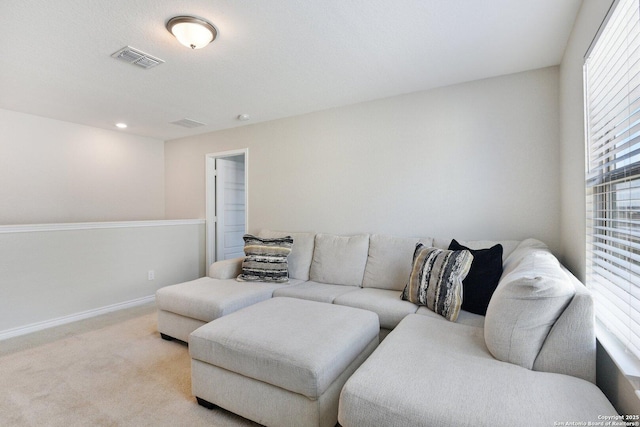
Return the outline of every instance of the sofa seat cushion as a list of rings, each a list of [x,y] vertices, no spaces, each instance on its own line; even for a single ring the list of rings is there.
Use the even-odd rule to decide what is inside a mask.
[[[254,282],[239,282],[234,279],[221,280],[205,277],[199,279],[161,288],[156,293],[156,303],[159,309],[206,322],[208,322],[255,303],[271,298],[274,290],[280,287],[293,285],[272,283]],[[301,283],[293,280],[289,283]]]
[[[282,287],[274,290],[273,297],[286,297],[295,298],[327,303],[333,303],[336,298],[343,294],[359,291],[362,289],[354,286],[347,286],[330,284],[308,281],[291,286]]]
[[[400,321],[409,314],[415,313],[419,306],[407,301],[400,300],[401,291],[370,288],[364,288],[355,292],[351,292],[340,295],[334,300],[334,304],[349,306],[369,310],[378,314],[381,328],[391,329],[395,328]]]
[[[565,375],[533,371],[494,359],[485,346],[482,329],[443,321],[415,314],[406,317],[382,342],[378,348],[345,384],[340,398],[339,421],[343,427],[380,426],[511,426],[522,425],[524,419],[529,426],[553,426],[554,422],[571,420],[598,421],[598,416],[615,415],[616,411],[596,386],[584,380]]]
[[[195,330],[190,337],[189,351],[192,358],[247,377],[258,380],[307,397],[313,400],[319,398],[338,377],[362,352],[378,343],[379,324],[375,313],[353,308],[288,298],[273,298],[219,319]]]
[[[485,316],[480,315],[468,312],[464,310],[460,310],[456,323],[464,325],[472,326],[482,328],[484,327]],[[422,315],[438,319],[445,321],[446,319],[440,315],[421,305],[416,312],[416,314]]]
[[[312,281],[331,284],[354,286],[362,286],[364,271],[368,256],[369,240],[369,235],[341,236],[318,233],[315,238],[315,247],[309,276]]]

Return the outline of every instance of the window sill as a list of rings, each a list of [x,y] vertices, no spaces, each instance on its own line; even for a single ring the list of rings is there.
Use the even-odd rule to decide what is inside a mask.
[[[606,328],[600,321],[596,319],[596,327],[595,327],[597,339],[609,355],[623,375],[628,379],[636,391],[636,395],[640,398],[640,359],[626,349],[623,343]]]

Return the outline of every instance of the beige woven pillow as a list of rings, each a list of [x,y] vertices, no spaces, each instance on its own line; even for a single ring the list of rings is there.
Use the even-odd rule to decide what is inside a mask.
[[[411,275],[402,295],[402,299],[407,300],[415,304],[422,305],[451,321],[456,321],[462,304],[463,281],[469,271],[474,256],[467,250],[453,251],[423,246],[422,242],[418,243],[414,253]]]

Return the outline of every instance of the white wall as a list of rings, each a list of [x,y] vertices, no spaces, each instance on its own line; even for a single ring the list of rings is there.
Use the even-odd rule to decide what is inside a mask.
[[[56,323],[61,317],[73,319],[80,314],[153,296],[160,287],[198,278],[204,275],[204,223],[195,221],[175,224],[167,221],[151,222],[97,223],[88,227],[73,230],[41,231],[36,229],[25,232],[14,227],[0,227],[0,332],[0,338],[26,328],[26,333],[34,325]],[[155,271],[155,280],[148,280],[148,270]]]
[[[53,325],[61,319],[75,319],[84,313],[98,313],[106,307],[116,307],[153,296],[158,287],[195,278],[204,274],[204,225],[195,225],[113,228],[74,230],[15,232],[14,224],[63,223],[146,220],[164,220],[164,142],[156,139],[134,136],[124,131],[109,131],[0,109],[0,337],[33,330],[32,325]],[[156,279],[148,282],[147,271],[155,269]]]
[[[125,132],[104,130],[0,109],[0,224],[56,223],[98,221],[139,220],[164,219],[164,141],[131,135]]]
[[[336,233],[374,232],[401,235],[456,237],[463,239],[517,239],[535,237],[546,242],[556,251],[559,247],[559,142],[558,67],[543,69],[416,93],[166,142],[165,146],[166,218],[205,218],[204,154],[249,147],[249,229],[313,230]]]

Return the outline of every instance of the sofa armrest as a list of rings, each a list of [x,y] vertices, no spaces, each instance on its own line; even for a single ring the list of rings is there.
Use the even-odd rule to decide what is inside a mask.
[[[241,273],[242,263],[245,257],[240,257],[231,259],[214,262],[209,268],[209,277],[217,279],[230,279],[235,278]]]
[[[550,331],[533,365],[533,370],[565,374],[584,379],[595,384],[596,380],[596,347],[594,302],[590,291],[563,266],[563,269],[569,276],[576,289],[576,293],[571,301],[559,317]]]

